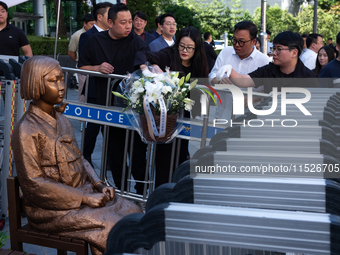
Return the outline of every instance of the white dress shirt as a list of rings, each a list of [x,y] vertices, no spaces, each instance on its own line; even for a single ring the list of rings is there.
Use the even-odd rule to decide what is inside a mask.
[[[300,54],[300,59],[304,64],[305,66],[311,70],[314,70],[316,66],[317,52],[316,54],[313,50],[307,49],[306,50],[301,56]]]
[[[95,24],[94,25],[98,32],[100,32],[104,31],[104,30]]]
[[[269,57],[256,49],[255,45],[251,54],[246,58],[241,60],[237,54],[232,46],[228,46],[219,53],[214,66],[212,70],[209,75],[209,80],[210,84],[214,77],[215,78],[218,71],[223,65],[230,64],[235,71],[243,75],[250,73],[254,71],[258,68],[268,64],[270,61]],[[215,115],[215,117],[219,119],[221,118],[225,119],[229,121],[231,117],[232,113],[232,97],[230,93],[218,91],[222,101],[222,106],[218,103]],[[263,90],[262,86],[254,90],[259,91]]]

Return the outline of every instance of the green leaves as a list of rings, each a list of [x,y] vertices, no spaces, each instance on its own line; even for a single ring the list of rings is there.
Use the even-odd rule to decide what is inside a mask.
[[[318,7],[317,33],[321,34],[323,36],[324,42],[327,42],[328,37],[329,38],[336,38],[337,33],[340,31],[340,27],[339,22],[336,18],[335,14],[334,14],[330,12],[326,12]],[[313,6],[308,6],[304,8],[303,8],[296,18],[297,20],[297,24],[298,24],[300,28],[299,32],[301,33],[305,33],[307,34],[312,33],[313,29],[313,15],[314,13]]]
[[[297,24],[296,18],[286,10],[282,10],[281,7],[276,4],[273,6],[267,6],[267,10],[266,17],[267,21],[266,28],[271,31],[271,42],[275,36],[279,33],[285,31],[299,32],[299,27]],[[253,16],[253,21],[257,26],[259,29],[261,26],[261,9],[259,6],[258,9],[257,7]]]
[[[112,93],[116,96],[124,99],[130,101],[127,97],[124,96],[117,92],[112,91]]]
[[[6,242],[10,237],[11,236],[7,235],[7,231],[5,232],[0,231],[0,248],[4,246]]]

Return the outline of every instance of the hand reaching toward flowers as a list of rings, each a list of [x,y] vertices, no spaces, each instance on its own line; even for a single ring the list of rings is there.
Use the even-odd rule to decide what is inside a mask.
[[[158,75],[156,73],[152,73],[149,69],[145,69],[147,70],[142,71],[143,75],[148,78],[156,77]]]
[[[163,71],[158,65],[154,64],[152,66],[153,70],[152,68],[152,73],[157,73],[155,74],[162,73],[163,73]]]

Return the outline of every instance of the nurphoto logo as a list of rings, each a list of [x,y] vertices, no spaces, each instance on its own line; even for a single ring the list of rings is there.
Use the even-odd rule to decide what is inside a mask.
[[[302,105],[310,101],[311,95],[310,91],[304,88],[288,87],[281,87],[281,115],[286,117],[287,113],[287,105],[294,105],[305,115],[313,115]],[[238,87],[234,85],[224,84],[219,84],[214,87],[220,89],[229,89],[232,95],[233,99],[233,115],[244,115],[244,100],[245,100],[243,91]],[[252,87],[247,87],[247,100],[249,111],[254,114],[260,116],[265,116],[270,115],[276,111],[278,104],[278,89],[275,87],[273,87],[272,94],[272,104],[270,109],[260,110],[254,108],[253,103],[253,94]],[[214,119],[214,128],[216,124],[227,124],[228,122],[232,125],[232,120],[229,121],[224,119]],[[305,96],[304,97],[298,98],[287,98],[287,93],[293,93],[295,94],[299,93]],[[293,125],[289,125],[289,127],[293,127],[297,125],[297,121],[292,119],[280,121],[283,127],[282,122],[288,121],[296,123]],[[274,121],[269,119],[264,120],[267,121],[271,121],[273,127],[274,125]],[[243,123],[233,123],[236,124],[245,124],[245,119]],[[254,120],[248,120],[249,123]],[[263,122],[264,124],[263,120],[256,119]],[[204,111],[202,108],[202,112]]]

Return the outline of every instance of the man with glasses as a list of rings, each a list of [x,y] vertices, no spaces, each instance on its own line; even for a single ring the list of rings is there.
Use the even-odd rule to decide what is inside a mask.
[[[306,44],[307,48],[304,53],[300,56],[301,61],[303,62],[305,66],[309,68],[310,70],[314,70],[316,66],[316,61],[318,52],[320,48],[324,46],[323,40],[321,35],[319,34],[309,34],[306,40]]]
[[[149,44],[150,50],[154,52],[173,45],[174,44],[174,40],[173,38],[176,32],[177,26],[176,22],[175,17],[172,13],[169,12],[164,14],[161,17],[160,23],[161,29],[162,34],[156,39]]]
[[[247,74],[257,69],[257,68],[268,64],[270,60],[266,55],[256,50],[255,46],[256,42],[256,36],[258,31],[256,25],[250,21],[244,21],[237,23],[234,27],[234,35],[231,41],[233,45],[225,48],[221,51],[217,58],[214,66],[209,75],[209,80],[212,85],[219,83],[215,75],[226,65],[230,65],[238,72],[242,74]],[[215,116],[217,118],[230,119],[232,111],[232,98],[231,94],[224,92],[225,93],[218,92],[221,97],[222,95],[223,105],[218,104]],[[226,84],[231,82],[229,80],[225,75],[220,82]],[[261,91],[260,87],[259,91]]]
[[[299,34],[288,31],[279,34],[274,38],[273,43],[274,47],[272,48],[273,56],[273,63],[270,63],[248,74],[243,75],[233,69],[231,65],[226,66],[218,72],[216,76],[217,80],[221,80],[226,74],[234,84],[240,87],[258,87],[264,85],[264,93],[270,93],[273,87],[277,87],[280,92],[280,87],[319,87],[315,74],[305,66],[299,58],[303,47],[303,39]],[[304,79],[295,79],[297,78],[306,78]]]

